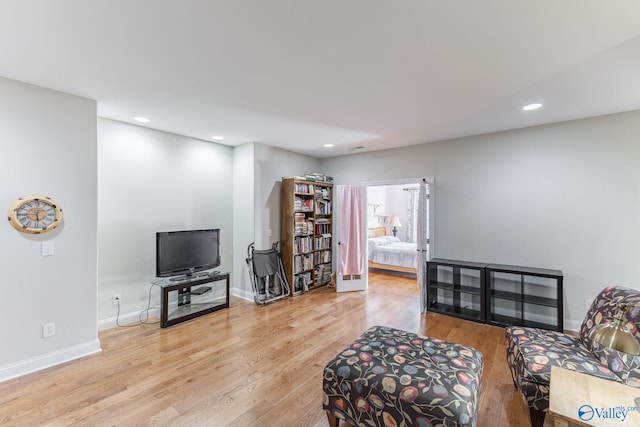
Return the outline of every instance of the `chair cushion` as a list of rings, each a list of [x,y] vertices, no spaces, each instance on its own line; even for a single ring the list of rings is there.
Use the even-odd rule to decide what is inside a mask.
[[[640,292],[634,289],[614,286],[610,286],[601,291],[599,295],[595,298],[581,326],[580,337],[584,347],[590,350],[596,358],[619,376],[623,382],[636,387],[640,387],[640,358],[616,351],[592,341],[590,335],[595,326],[611,322],[618,313],[622,304],[640,304]],[[627,313],[625,327],[640,341],[640,306],[634,306]]]
[[[558,332],[526,327],[507,327],[506,332],[508,349],[511,353],[509,363],[522,378],[528,381],[547,386],[550,382],[550,374],[551,366],[557,366],[620,382],[620,378],[605,365],[601,364],[598,360],[588,349],[584,347],[580,338]]]
[[[640,304],[640,292],[636,290],[617,286],[611,286],[602,290],[594,300],[586,314],[580,330],[580,336],[586,348],[592,349],[592,342],[590,336],[592,329],[598,324],[611,322],[619,311],[621,304]],[[632,308],[626,314],[626,327],[640,342],[640,305]]]

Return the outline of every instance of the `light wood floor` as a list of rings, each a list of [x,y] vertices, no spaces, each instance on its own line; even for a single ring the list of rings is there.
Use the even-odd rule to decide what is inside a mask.
[[[338,294],[327,288],[265,306],[232,297],[230,308],[163,330],[157,324],[108,330],[99,334],[103,349],[101,353],[16,379],[0,383],[0,425],[102,426],[163,425],[190,426],[328,426],[322,407],[322,368],[333,356],[371,325],[386,325],[475,347],[485,355],[479,419],[479,427],[524,427],[529,425],[525,405],[513,386],[505,359],[504,329],[434,314],[420,315],[416,280],[375,273],[370,275],[369,291]]]

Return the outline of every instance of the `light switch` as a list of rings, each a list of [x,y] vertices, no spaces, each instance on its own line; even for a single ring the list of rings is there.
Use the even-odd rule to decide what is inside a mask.
[[[42,256],[53,256],[54,254],[54,242],[50,241],[46,241],[48,242],[42,242]]]

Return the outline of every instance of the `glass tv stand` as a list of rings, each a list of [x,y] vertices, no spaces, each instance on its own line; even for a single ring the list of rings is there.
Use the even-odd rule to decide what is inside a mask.
[[[214,272],[207,275],[197,276],[180,280],[173,278],[163,278],[152,282],[161,288],[161,327],[165,328],[215,311],[229,307],[229,273]]]

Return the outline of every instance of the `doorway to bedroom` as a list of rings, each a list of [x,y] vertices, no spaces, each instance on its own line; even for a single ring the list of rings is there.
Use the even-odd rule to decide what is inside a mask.
[[[426,290],[424,272],[427,259],[433,257],[433,177],[362,183],[366,188],[367,256],[369,271],[390,275],[401,275],[413,278],[417,281],[416,297],[419,293],[421,311],[425,312]]]

